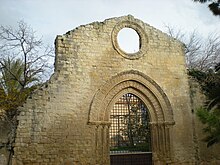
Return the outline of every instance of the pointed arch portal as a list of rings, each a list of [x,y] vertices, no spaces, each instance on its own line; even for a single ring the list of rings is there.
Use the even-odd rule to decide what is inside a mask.
[[[151,151],[151,147],[150,134],[149,116],[147,108],[143,101],[133,94],[132,93],[129,93],[125,94],[121,97],[119,99],[114,105],[113,109],[111,110],[110,119],[111,125],[109,133],[110,135],[110,153],[114,154],[121,153],[138,153],[149,152]]]
[[[97,159],[102,160],[104,164],[109,164],[109,146],[110,144],[109,131],[111,124],[111,112],[116,102],[123,96],[127,94],[131,94],[140,99],[146,107],[148,112],[149,117],[149,121],[151,136],[151,144],[153,159],[154,164],[167,163],[171,160],[172,155],[171,149],[172,151],[171,136],[172,126],[174,125],[173,114],[172,108],[168,98],[159,85],[149,77],[138,71],[132,70],[124,72],[117,75],[110,80],[103,86],[100,88],[94,96],[91,103],[90,108],[88,120],[88,124],[96,125],[96,140],[95,144]]]

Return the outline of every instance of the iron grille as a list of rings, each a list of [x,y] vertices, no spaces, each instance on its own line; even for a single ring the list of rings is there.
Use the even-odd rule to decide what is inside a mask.
[[[147,152],[151,151],[150,133],[149,122],[149,117],[147,108],[143,102],[143,101],[133,94],[129,93],[128,93],[124,95],[115,103],[110,116],[111,123],[110,134],[110,152],[113,153],[120,153],[141,152]]]

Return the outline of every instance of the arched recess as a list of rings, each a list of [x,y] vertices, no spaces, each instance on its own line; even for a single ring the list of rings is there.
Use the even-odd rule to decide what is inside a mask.
[[[96,147],[97,157],[102,157],[98,159],[104,161],[101,163],[106,163],[108,160],[108,132],[110,124],[109,119],[110,113],[113,106],[116,101],[122,96],[127,93],[131,93],[135,95],[141,99],[145,104],[149,110],[151,130],[152,134],[152,148],[153,158],[154,164],[164,163],[168,163],[171,159],[171,152],[172,148],[171,143],[171,131],[174,124],[173,113],[171,105],[168,98],[159,85],[153,80],[151,78],[140,72],[135,70],[131,70],[129,71],[123,72],[115,76],[104,84],[96,93],[93,98],[91,102],[89,114],[88,119],[88,124],[92,125],[96,125],[97,130],[96,137]],[[100,147],[99,143],[103,143],[102,144],[102,149]],[[103,145],[105,143],[107,145]]]

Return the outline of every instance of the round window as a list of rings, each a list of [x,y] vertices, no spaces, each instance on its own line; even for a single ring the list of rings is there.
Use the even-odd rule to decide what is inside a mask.
[[[122,21],[122,22],[117,24],[114,28],[112,32],[112,41],[114,49],[122,56],[125,58],[132,60],[138,59],[142,56],[147,53],[147,47],[148,39],[146,33],[143,28],[141,24],[140,26],[137,22],[127,21]]]
[[[137,53],[140,49],[140,38],[138,34],[134,29],[130,28],[122,28],[119,32],[117,36],[118,46],[119,44],[120,49],[126,53],[130,54],[131,55]]]

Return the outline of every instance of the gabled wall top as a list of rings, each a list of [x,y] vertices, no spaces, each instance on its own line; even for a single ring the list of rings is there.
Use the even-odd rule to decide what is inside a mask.
[[[157,52],[156,50],[160,49],[164,49],[167,54],[171,52],[178,52],[183,55],[183,44],[171,37],[157,29],[147,24],[140,20],[135,18],[131,15],[107,19],[102,22],[94,22],[86,25],[82,25],[70,31],[63,35],[58,35],[55,42],[56,46],[56,60],[60,56],[66,56],[68,51],[68,55],[72,54],[72,56],[79,57],[80,52],[87,54],[89,52],[96,55],[97,59],[99,54],[106,55],[106,51],[108,51],[108,54],[119,54],[123,58],[131,60],[136,60],[144,56],[146,57],[149,52]],[[135,53],[127,53],[120,48],[117,37],[120,30],[124,28],[130,28],[136,31],[139,36],[139,50]],[[54,66],[57,68],[58,64]]]

